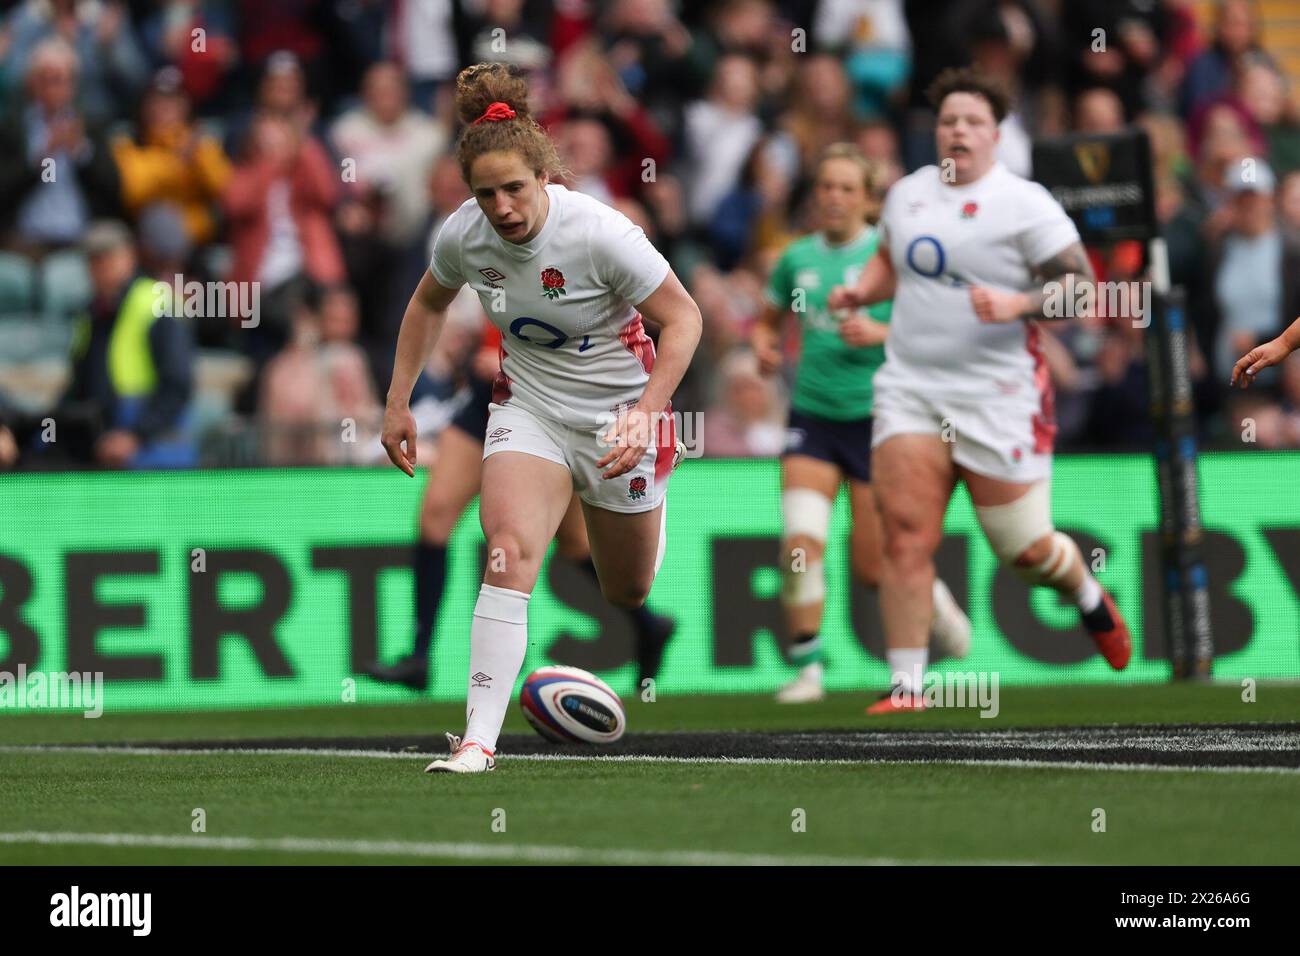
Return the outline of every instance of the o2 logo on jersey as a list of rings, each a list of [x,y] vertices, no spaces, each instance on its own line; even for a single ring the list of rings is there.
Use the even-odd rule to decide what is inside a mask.
[[[514,319],[509,328],[510,333],[520,340],[551,349],[558,349],[568,340],[568,336],[563,332],[550,324],[534,318],[525,316]],[[550,338],[532,337],[523,333],[529,326],[533,326],[550,336]]]
[[[944,248],[936,237],[928,235],[919,235],[908,244],[905,256],[908,266],[919,275],[959,288],[969,284],[959,274],[946,272],[947,258]]]
[[[509,327],[510,333],[519,340],[535,345],[553,350],[561,348],[569,339],[567,334],[550,324],[532,317],[523,316],[514,320]],[[584,336],[577,348],[577,352],[582,353],[592,348],[589,334]],[[533,336],[523,333],[530,325],[541,331],[535,332]],[[543,337],[540,333],[545,333],[547,337]]]
[[[938,278],[943,272],[946,261],[943,247],[935,236],[921,235],[912,240],[906,251],[906,262],[917,273],[928,278]]]

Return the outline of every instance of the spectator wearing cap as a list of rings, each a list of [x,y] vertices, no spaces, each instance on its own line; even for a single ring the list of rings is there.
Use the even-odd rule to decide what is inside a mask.
[[[33,255],[77,243],[93,217],[116,215],[119,211],[119,179],[101,127],[85,119],[74,104],[79,70],[77,53],[63,39],[51,38],[38,45],[28,60],[25,100],[0,126],[0,232],[10,245]]]
[[[1228,167],[1223,186],[1230,196],[1228,228],[1221,239],[1210,247],[1209,258],[1214,279],[1213,293],[1215,334],[1214,375],[1227,383],[1237,357],[1272,338],[1300,312],[1300,246],[1288,238],[1279,225],[1274,198],[1276,183],[1272,170],[1262,158],[1249,158]]]
[[[89,122],[108,123],[121,117],[123,105],[133,102],[148,79],[148,64],[135,38],[125,5],[117,0],[95,3],[72,0],[28,0],[13,9],[3,26],[11,41],[3,69],[12,75],[22,75],[28,71],[38,49],[52,39],[62,40],[74,50],[79,64],[81,108]]]
[[[231,176],[231,165],[218,140],[201,132],[191,120],[189,100],[181,84],[181,72],[171,65],[158,71],[140,105],[139,118],[134,137],[121,136],[113,141],[113,155],[119,169],[124,204],[133,217],[154,203],[165,202],[175,204],[182,212],[186,230],[192,244],[210,243],[216,234],[214,207]]]
[[[140,271],[134,243],[129,229],[119,221],[99,221],[88,228],[83,245],[88,260],[94,293],[91,304],[74,327],[71,382],[54,417],[89,423],[73,455],[107,468],[191,467],[197,462],[194,443],[187,431],[189,405],[193,389],[192,346],[186,322],[172,316],[167,288]]]

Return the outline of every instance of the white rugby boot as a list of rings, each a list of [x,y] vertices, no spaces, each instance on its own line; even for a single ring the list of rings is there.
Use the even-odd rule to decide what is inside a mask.
[[[450,733],[446,733],[451,756],[432,761],[425,769],[425,773],[474,773],[492,771],[495,767],[495,756],[488,752],[478,743],[472,742],[462,745],[460,737]]]
[[[948,658],[963,659],[969,651],[971,639],[971,623],[945,583],[936,576],[933,588],[933,604],[934,612],[930,628],[930,659]]]
[[[796,679],[780,688],[775,695],[776,703],[789,704],[811,703],[824,700],[826,695],[822,682],[821,666],[811,665],[802,669]]]

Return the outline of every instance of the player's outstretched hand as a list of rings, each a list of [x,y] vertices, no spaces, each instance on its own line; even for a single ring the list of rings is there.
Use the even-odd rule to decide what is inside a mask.
[[[1247,388],[1258,372],[1265,368],[1278,364],[1290,354],[1291,349],[1279,338],[1254,348],[1235,363],[1229,385],[1240,385],[1243,389]]]
[[[1007,323],[1021,319],[1027,310],[1024,294],[1015,292],[1008,292],[982,287],[973,287],[970,291],[970,301],[979,321],[986,323]]]
[[[410,477],[414,477],[414,469],[416,462],[416,443],[417,431],[415,421],[406,405],[400,407],[387,405],[384,416],[381,443],[393,464],[403,471]]]
[[[624,474],[636,467],[653,440],[655,432],[654,421],[657,417],[637,407],[633,407],[620,413],[619,418],[601,437],[606,444],[613,446],[595,465],[599,468],[608,468],[602,474],[602,479],[611,479]]]

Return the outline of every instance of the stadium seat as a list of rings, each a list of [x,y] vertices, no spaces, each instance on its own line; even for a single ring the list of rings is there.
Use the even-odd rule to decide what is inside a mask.
[[[0,316],[30,312],[33,308],[34,281],[32,263],[25,256],[9,253],[0,253]]]
[[[40,269],[40,307],[47,316],[65,318],[86,307],[92,299],[93,290],[85,258],[79,251],[69,250],[51,254],[42,261]]]

